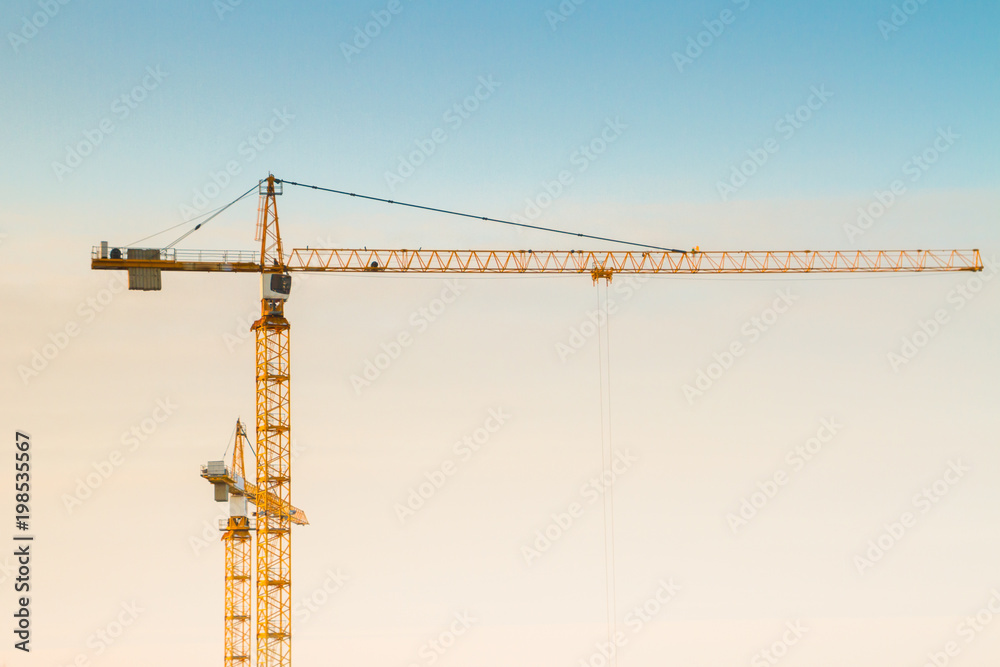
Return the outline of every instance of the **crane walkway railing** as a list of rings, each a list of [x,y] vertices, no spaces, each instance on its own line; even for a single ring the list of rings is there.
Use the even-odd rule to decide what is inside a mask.
[[[110,247],[103,244],[92,248],[92,260],[127,260],[134,261],[138,260],[185,263],[240,264],[259,264],[259,253],[251,251],[217,250],[196,250],[169,248],[140,248]]]

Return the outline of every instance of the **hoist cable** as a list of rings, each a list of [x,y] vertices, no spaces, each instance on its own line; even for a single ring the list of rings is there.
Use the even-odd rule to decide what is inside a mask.
[[[601,413],[601,448],[602,482],[606,487],[602,500],[603,527],[604,533],[605,581],[606,614],[609,652],[609,664],[613,667],[617,665],[617,608],[615,552],[614,505],[613,489],[616,481],[613,467],[614,459],[611,426],[610,337],[608,304],[609,300],[607,281],[602,309],[600,284],[597,285],[598,340],[599,382]],[[605,421],[605,406],[607,410],[607,420]],[[605,403],[605,392],[608,398]]]
[[[212,215],[202,222],[198,224],[193,228],[182,235],[177,239],[164,248],[171,248],[179,242],[191,234],[199,229],[227,209],[245,197],[253,191],[258,189],[258,185],[254,185],[248,190],[228,204],[215,211]]]
[[[613,472],[614,457],[612,420],[613,416],[611,382],[611,343],[610,320],[610,281],[605,280],[605,323],[606,333],[605,337],[606,353],[606,380],[608,412],[607,416],[608,424],[607,432],[608,440],[608,454],[609,466]],[[614,485],[613,482],[608,491],[610,504],[611,559],[610,563],[611,575],[612,612],[614,636],[617,637],[617,604],[615,518]],[[616,651],[614,658],[614,667],[618,664]]]
[[[123,247],[132,247],[149,239],[159,235],[195,221],[202,217],[219,213],[223,210],[248,194],[249,191],[238,199],[231,203],[210,211],[205,212],[176,224],[143,238],[128,244]]]
[[[568,235],[583,238],[610,242],[663,251],[680,253],[685,251],[675,249],[617,239],[580,233],[499,219],[433,207],[397,201],[317,186],[298,183],[281,179],[281,183],[337,194],[390,204],[395,204],[406,207],[502,224],[540,231]]]
[[[226,457],[230,444],[235,442],[235,436],[237,431],[238,423],[236,427],[235,425],[231,435],[227,441],[226,447],[222,456],[223,463],[225,464]]]

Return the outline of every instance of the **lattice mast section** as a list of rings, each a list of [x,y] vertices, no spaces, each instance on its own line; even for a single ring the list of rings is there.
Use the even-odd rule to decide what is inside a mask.
[[[223,540],[225,544],[225,667],[249,667],[251,656],[251,619],[252,577],[251,564],[252,544],[248,518],[231,516]]]
[[[235,494],[231,497],[230,514],[226,530],[222,538],[225,549],[225,624],[224,667],[249,667],[251,659],[252,550],[252,540],[245,496]],[[237,420],[232,467],[234,476],[244,479],[244,442],[247,437],[242,423]]]
[[[281,183],[272,175],[260,182],[260,199],[255,240],[261,241],[260,261],[262,272],[272,271],[279,272],[283,270],[284,264],[281,239],[279,230],[275,196],[282,194]]]
[[[257,485],[259,492],[257,504],[256,588],[256,607],[257,667],[289,667],[291,659],[291,520],[280,504],[291,506],[289,322],[284,317],[282,298],[269,298],[265,290],[261,303],[261,317],[252,327],[256,335],[256,387]],[[275,274],[284,273],[284,267],[275,198],[278,193],[273,175],[262,183],[259,223],[262,286]]]

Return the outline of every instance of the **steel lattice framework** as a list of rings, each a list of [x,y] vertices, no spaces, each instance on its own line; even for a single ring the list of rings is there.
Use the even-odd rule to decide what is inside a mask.
[[[251,560],[252,542],[248,517],[231,516],[228,521],[227,531],[223,535],[225,550],[225,652],[224,663],[225,667],[249,667],[251,658],[251,591],[252,583]]]
[[[630,274],[748,274],[869,273],[967,271],[980,271],[983,267],[979,250],[862,250],[840,251],[692,251],[688,252],[632,251],[434,250],[364,249],[292,249],[286,267],[289,272],[328,272],[447,273],[480,274],[514,273],[525,274],[590,274],[594,271]],[[106,258],[96,246],[92,254],[92,269],[124,269],[142,267],[171,271],[261,272],[260,254],[248,252],[183,250],[166,249],[161,251],[159,259]]]
[[[283,509],[291,506],[290,391],[290,325],[284,316],[282,300],[268,298],[261,300],[261,318],[251,326],[256,335],[256,404],[257,486],[260,493],[257,504],[256,587],[257,637],[257,667],[287,667],[291,660],[291,517]],[[275,179],[270,176],[261,200],[258,230],[261,241],[261,274],[282,273],[284,268],[275,198]]]
[[[440,273],[542,273],[546,274],[607,272],[633,274],[823,273],[933,271],[981,268],[978,251],[924,251],[761,251],[681,252],[488,250],[352,250],[294,249],[288,259],[288,270],[358,272],[366,271]]]
[[[291,520],[278,503],[291,505],[290,406],[289,381],[289,324],[280,311],[266,311],[270,304],[264,299],[265,314],[252,327],[256,333],[257,385],[257,487],[262,492],[257,501],[257,592],[257,667],[283,667],[290,664],[291,633]]]
[[[251,620],[252,566],[251,556],[252,546],[249,518],[246,514],[246,501],[238,502],[239,513],[234,514],[232,505],[231,512],[223,538],[225,549],[225,667],[249,667],[251,658]],[[246,439],[246,433],[241,421],[237,420],[233,451],[233,475],[238,479],[243,479],[245,475],[243,443]]]

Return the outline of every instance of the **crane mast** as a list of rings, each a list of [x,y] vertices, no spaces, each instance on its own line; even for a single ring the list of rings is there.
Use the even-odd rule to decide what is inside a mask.
[[[260,268],[262,284],[261,317],[250,328],[255,332],[256,394],[257,487],[262,493],[257,505],[256,577],[257,649],[257,667],[285,667],[291,664],[291,517],[281,509],[291,505],[290,382],[290,326],[284,315],[284,302],[288,297],[291,279],[285,272],[275,197],[281,193],[272,174],[262,186],[257,232],[261,241]]]
[[[230,516],[222,526],[225,551],[225,632],[224,663],[226,667],[249,667],[252,647],[251,612],[253,601],[253,534],[257,525],[248,517],[248,501],[260,508],[266,503],[265,495],[257,485],[245,479],[244,444],[248,442],[246,431],[241,421],[237,419],[232,464],[228,469],[223,461],[211,461],[202,467],[202,476],[215,487],[215,500],[229,503]],[[308,519],[302,510],[283,502],[278,497],[270,496],[270,513],[278,512],[297,525],[308,525]]]
[[[224,667],[249,667],[251,658],[251,601],[252,587],[251,550],[251,528],[247,510],[247,498],[245,494],[234,492],[230,498],[230,516],[223,537],[225,556],[225,628]],[[243,443],[247,436],[242,424],[238,419],[235,434],[233,461],[233,475],[237,480],[245,477],[244,466]]]

